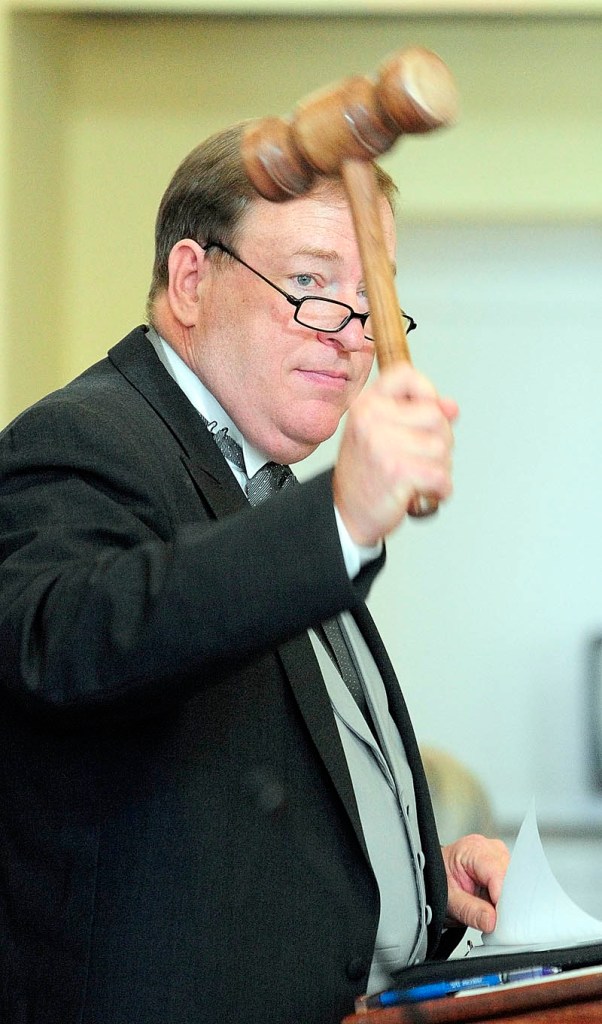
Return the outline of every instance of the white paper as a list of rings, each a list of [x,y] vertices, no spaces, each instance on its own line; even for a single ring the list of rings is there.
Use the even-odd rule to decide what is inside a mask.
[[[569,898],[554,876],[547,860],[538,831],[534,801],[523,820],[514,848],[498,905],[496,929],[491,933],[483,935],[483,945],[474,947],[471,955],[484,955],[518,950],[561,948],[602,940],[602,922],[586,913]]]

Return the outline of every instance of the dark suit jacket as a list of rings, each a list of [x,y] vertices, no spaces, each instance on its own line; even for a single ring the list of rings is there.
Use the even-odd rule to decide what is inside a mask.
[[[414,775],[427,869],[431,948],[438,940],[447,891],[429,797],[410,721],[389,661],[363,602],[369,579],[365,574],[352,584],[345,571],[333,514],[329,473],[283,493],[258,509],[249,508],[227,465],[139,327],[81,377],[21,415],[0,437],[0,1018],[8,1024],[197,1024],[201,1021],[326,1024],[339,1021],[365,986],[378,920],[378,891],[369,865],[346,762],[305,628],[348,607],[354,612],[380,667]]]

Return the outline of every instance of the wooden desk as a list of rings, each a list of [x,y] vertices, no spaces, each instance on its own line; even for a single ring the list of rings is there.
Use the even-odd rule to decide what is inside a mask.
[[[497,1024],[602,1024],[602,967],[594,973],[570,975],[512,988],[503,986],[482,993],[464,997],[452,997],[354,1014],[346,1017],[341,1024],[446,1024],[450,1022],[471,1022],[475,1024],[488,1024],[493,1021]]]

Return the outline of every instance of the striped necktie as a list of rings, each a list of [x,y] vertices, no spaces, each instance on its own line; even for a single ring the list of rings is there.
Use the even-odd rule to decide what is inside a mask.
[[[255,506],[260,504],[279,490],[292,486],[297,482],[290,467],[273,462],[267,462],[251,478],[247,474],[242,448],[235,439],[231,437],[227,427],[212,433],[213,438],[223,455],[237,467],[246,476],[245,492],[251,505]]]

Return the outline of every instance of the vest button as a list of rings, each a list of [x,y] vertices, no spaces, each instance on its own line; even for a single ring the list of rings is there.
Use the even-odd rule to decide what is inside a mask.
[[[348,978],[353,981],[358,981],[368,974],[368,967],[365,961],[359,957],[355,957],[348,961],[346,968],[346,973]]]

